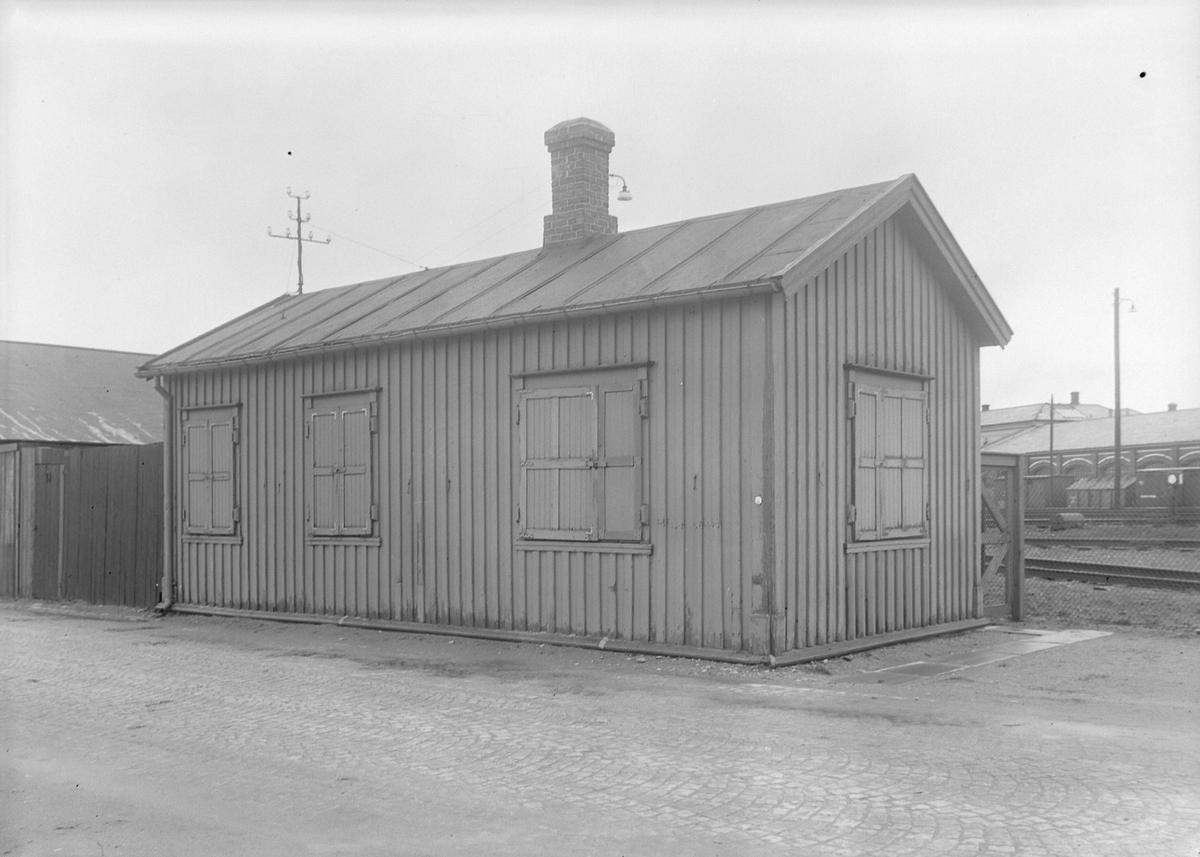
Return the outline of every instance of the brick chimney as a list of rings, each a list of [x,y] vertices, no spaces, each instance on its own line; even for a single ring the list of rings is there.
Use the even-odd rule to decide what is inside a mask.
[[[545,132],[545,143],[551,155],[552,197],[553,213],[544,217],[544,248],[557,243],[598,235],[616,235],[618,219],[608,213],[609,193],[609,155],[615,143],[614,133],[599,122],[582,117],[561,122]]]
[[[1167,408],[1168,412],[1177,411],[1177,403],[1168,403]]]
[[[1080,403],[1079,399],[1080,393],[1076,391],[1070,393],[1070,404],[1073,406],[1078,406]]]

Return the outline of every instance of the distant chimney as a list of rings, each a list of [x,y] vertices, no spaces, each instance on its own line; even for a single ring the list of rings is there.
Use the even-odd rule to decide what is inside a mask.
[[[1076,391],[1070,393],[1070,404],[1073,406],[1078,406],[1080,403],[1079,399],[1080,393]]]
[[[598,235],[614,235],[617,231],[617,217],[608,214],[609,192],[609,155],[615,143],[614,133],[599,122],[583,117],[559,123],[545,133],[545,143],[551,155],[551,169],[553,213],[544,217],[544,247],[561,242]]]
[[[982,407],[982,411],[985,412],[989,411],[991,405],[987,404],[983,404]]]
[[[1168,412],[1176,411],[1177,407],[1177,403],[1168,403],[1167,408]]]

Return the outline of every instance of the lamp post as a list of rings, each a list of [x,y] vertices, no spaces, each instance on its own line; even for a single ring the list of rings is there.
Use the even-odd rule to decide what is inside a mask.
[[[1113,308],[1114,318],[1114,464],[1112,509],[1119,509],[1123,507],[1122,473],[1123,469],[1121,429],[1121,419],[1122,415],[1121,402],[1120,343],[1120,305],[1123,299],[1119,297],[1119,288],[1115,288]],[[1130,312],[1137,311],[1132,301],[1124,299],[1131,304]]]

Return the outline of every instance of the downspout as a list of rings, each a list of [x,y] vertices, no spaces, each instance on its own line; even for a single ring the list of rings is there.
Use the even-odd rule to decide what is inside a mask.
[[[154,613],[161,614],[170,610],[173,604],[174,584],[173,558],[174,554],[174,505],[173,452],[174,448],[173,431],[173,403],[172,396],[168,389],[162,385],[162,375],[155,376],[155,389],[163,398],[163,572],[160,603],[154,608]]]

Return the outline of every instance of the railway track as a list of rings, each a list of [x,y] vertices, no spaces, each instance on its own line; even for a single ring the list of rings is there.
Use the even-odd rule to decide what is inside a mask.
[[[1200,571],[1184,570],[1177,568],[1145,567],[1127,566],[1112,563],[1026,557],[1025,564],[1025,574],[1050,579],[1072,580],[1099,583],[1110,583],[1154,587],[1179,587],[1200,588]]]

